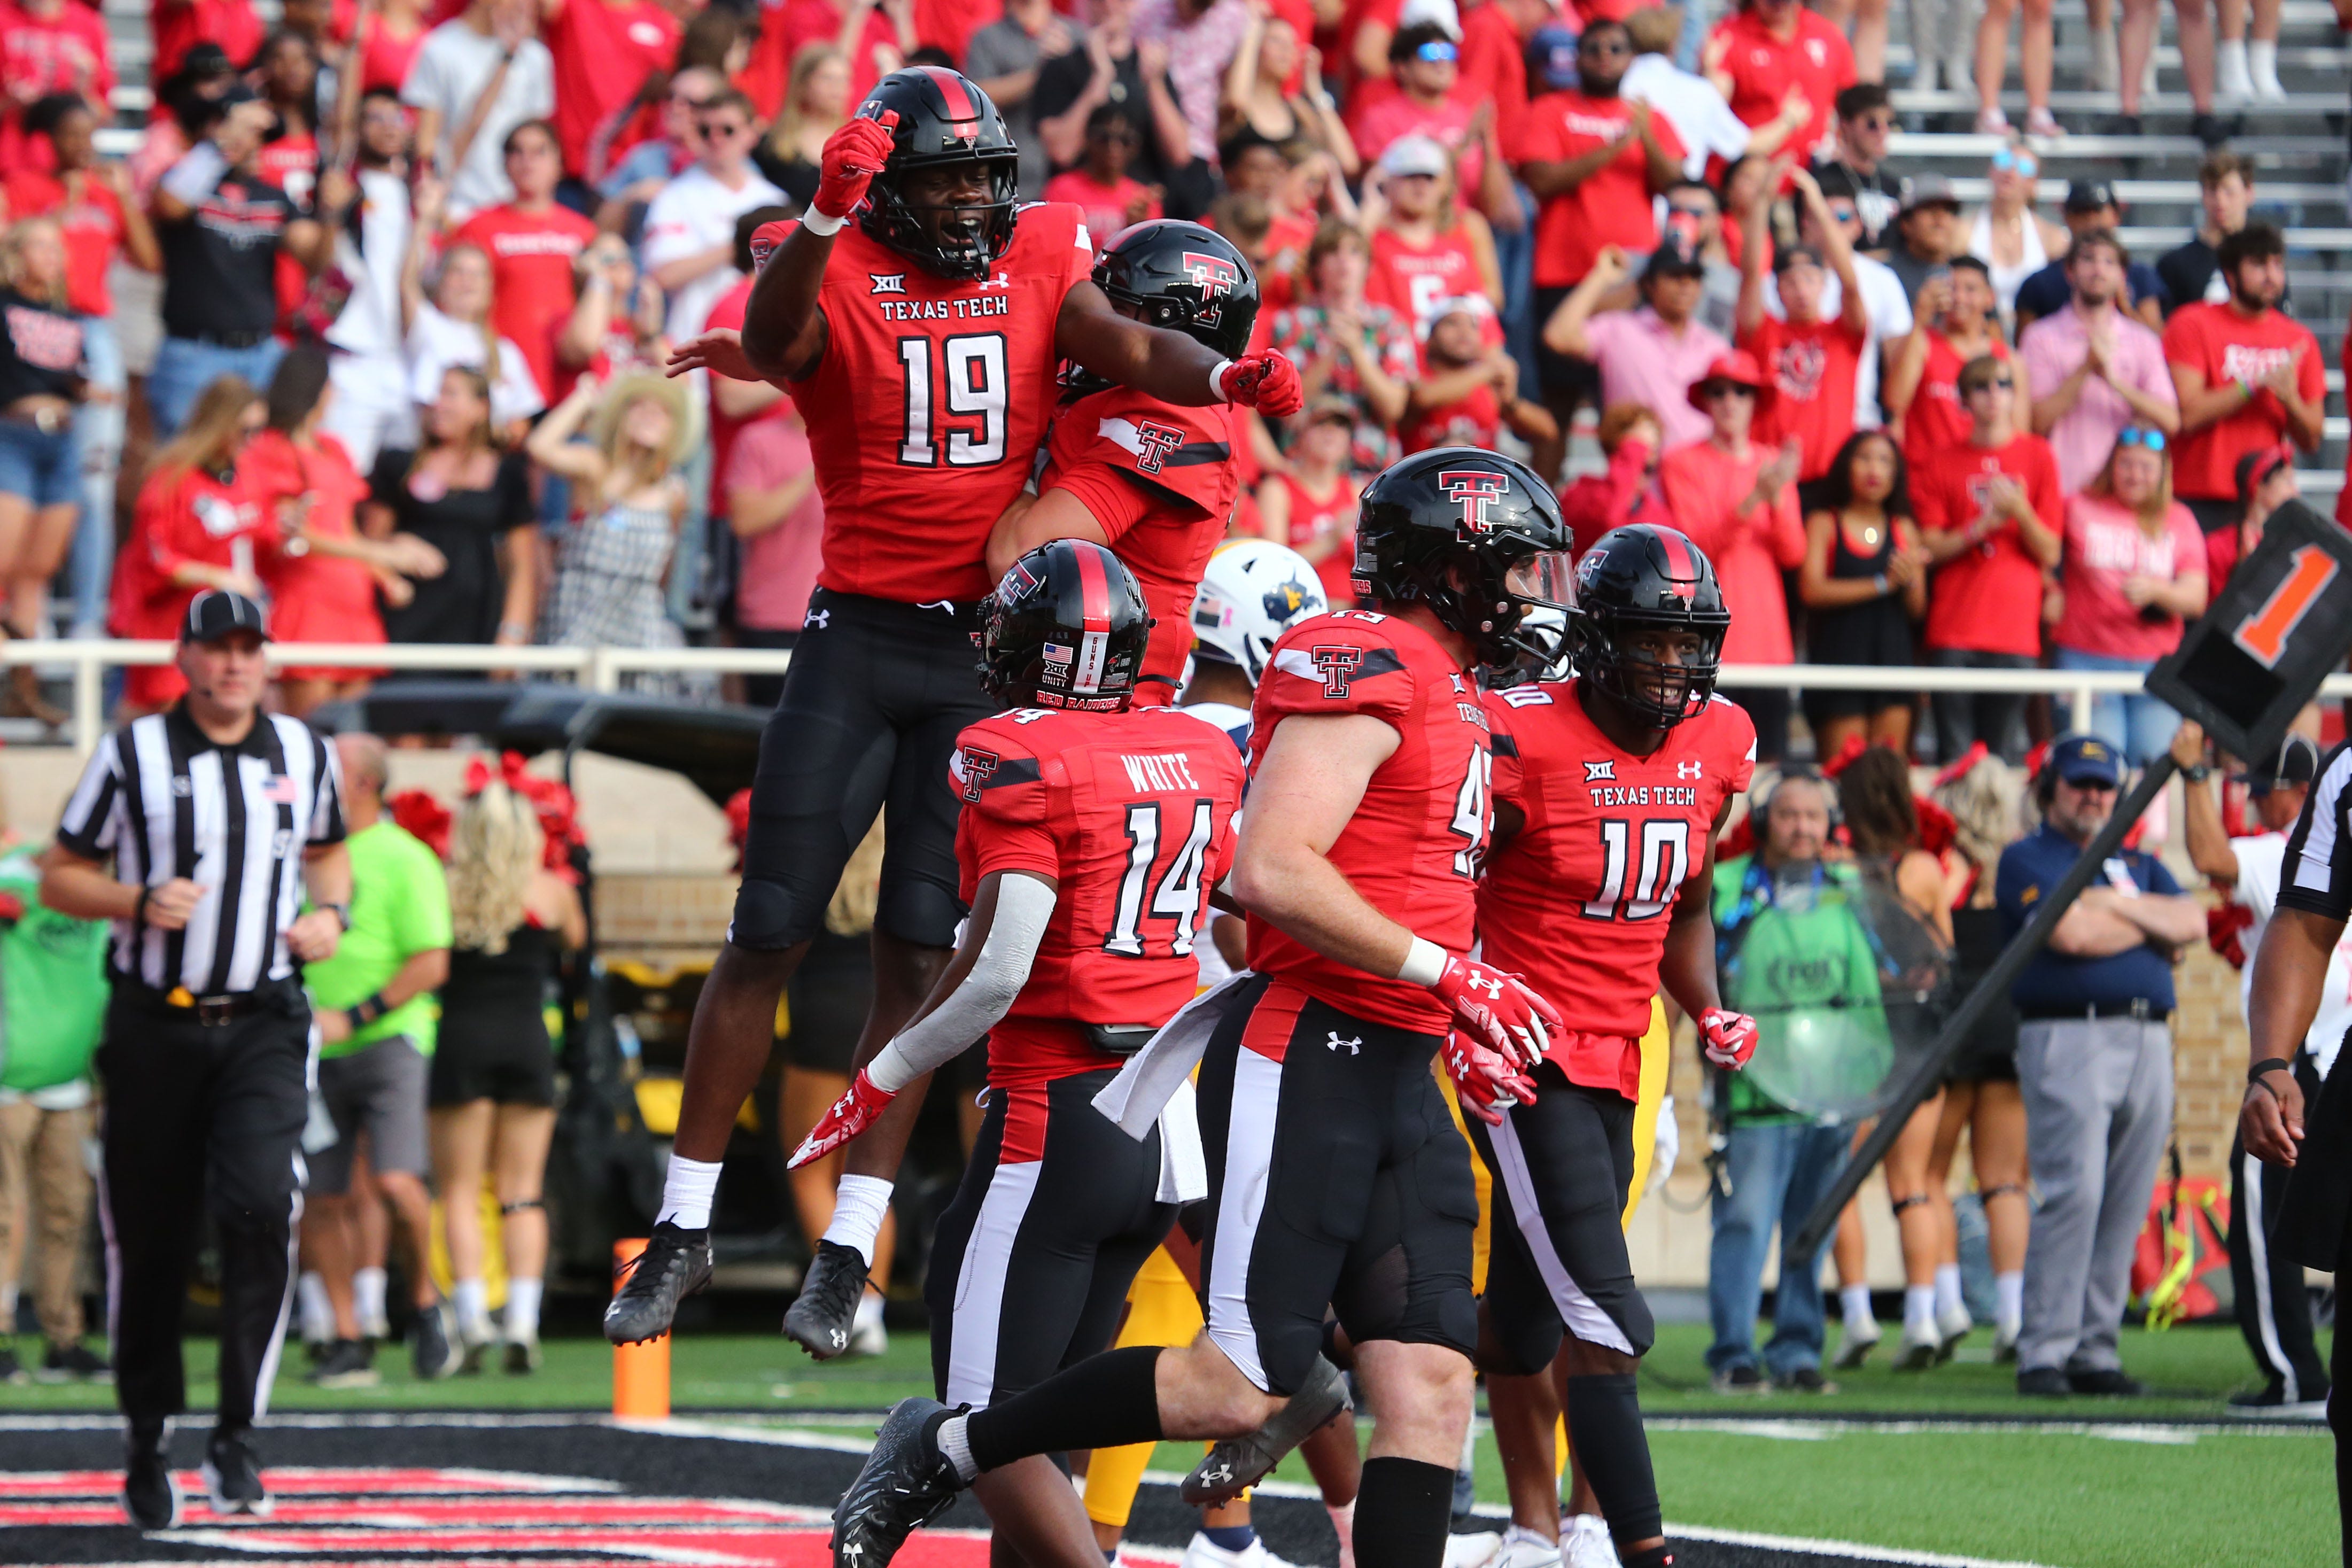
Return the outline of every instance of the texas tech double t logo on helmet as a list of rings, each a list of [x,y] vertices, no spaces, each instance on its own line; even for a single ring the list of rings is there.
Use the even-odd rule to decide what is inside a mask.
[[[1114,237],[1094,268],[1093,279],[1116,303],[1135,308],[1147,324],[1183,332],[1231,359],[1245,355],[1260,302],[1259,286],[1250,263],[1228,239],[1198,223],[1161,219],[1131,226]]]
[[[1128,707],[1153,625],[1141,588],[1127,567],[1108,550],[1089,542],[1065,539],[1051,542],[1018,558],[980,608],[981,682],[984,689],[1012,706],[1116,712]]]
[[[1521,629],[1528,610],[1540,605],[1565,606],[1570,601],[1569,536],[1552,490],[1523,465],[1489,450],[1449,447],[1419,453],[1391,466],[1362,493],[1353,577],[1360,591],[1381,602],[1426,604],[1446,627],[1470,638],[1482,663],[1502,665],[1525,653],[1549,654]]]
[[[870,198],[859,219],[868,235],[935,275],[946,278],[982,278],[1011,244],[1017,197],[1018,151],[994,102],[971,79],[940,67],[917,67],[894,72],[881,80],[855,111],[861,118],[880,121],[886,111],[896,111],[892,153],[870,186]],[[992,197],[984,205],[945,209],[910,206],[903,193],[903,177],[911,171],[962,163],[981,163],[988,174]]]
[[[1577,564],[1574,605],[1568,613],[1568,648],[1580,678],[1654,726],[1668,729],[1702,710],[1713,693],[1730,619],[1711,563],[1705,553],[1675,529],[1643,524],[1618,528],[1600,539]],[[1636,654],[1624,646],[1627,636],[1642,629],[1692,633],[1698,639],[1696,654],[1673,664]]]

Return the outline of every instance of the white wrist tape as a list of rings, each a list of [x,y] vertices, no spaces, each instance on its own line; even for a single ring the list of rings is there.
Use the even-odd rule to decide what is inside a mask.
[[[1209,377],[1209,386],[1213,395],[1221,401],[1231,402],[1230,396],[1225,388],[1224,378],[1235,362],[1229,358],[1220,360],[1211,372]]]
[[[810,232],[821,237],[829,237],[837,233],[848,220],[847,215],[837,216],[828,215],[812,206],[802,215],[801,226]]]
[[[1415,937],[1396,976],[1399,980],[1426,987],[1433,986],[1443,977],[1448,959],[1445,950],[1427,940]]]
[[[894,1093],[961,1054],[1001,1020],[1024,984],[1056,903],[1056,889],[1033,877],[1013,873],[999,879],[993,918],[981,952],[971,971],[939,1007],[900,1032],[866,1065],[866,1076],[877,1088]]]

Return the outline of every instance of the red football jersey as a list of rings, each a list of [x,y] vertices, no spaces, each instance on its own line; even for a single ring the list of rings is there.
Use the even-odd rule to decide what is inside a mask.
[[[1475,880],[1492,822],[1488,726],[1475,685],[1424,630],[1394,616],[1348,610],[1298,622],[1279,638],[1254,700],[1250,762],[1254,773],[1282,720],[1293,715],[1370,714],[1393,726],[1403,742],[1371,776],[1352,816],[1328,857],[1362,897],[1386,916],[1454,953],[1467,951],[1475,931]],[[1447,1027],[1448,1010],[1423,986],[1363,972],[1321,955],[1253,914],[1247,920],[1249,965],[1366,1021],[1437,1035]]]
[[[821,586],[905,603],[979,600],[992,587],[982,559],[992,525],[1027,481],[1056,397],[1056,321],[1066,296],[1092,269],[1091,242],[1076,207],[1041,203],[1022,208],[1011,245],[985,279],[944,279],[929,274],[850,225],[835,239],[818,299],[828,326],[827,350],[810,375],[786,387],[810,431],[825,510]],[[754,250],[764,256],[793,226],[777,222],[754,235]]]
[[[1748,786],[1756,762],[1755,730],[1745,710],[1719,698],[1671,731],[1656,753],[1636,758],[1615,746],[1585,712],[1572,680],[1534,684],[1485,696],[1493,733],[1495,799],[1518,807],[1525,826],[1490,858],[1478,900],[1483,955],[1489,963],[1522,975],[1562,1013],[1567,1031],[1554,1031],[1549,1056],[1571,1081],[1639,1098],[1640,1037],[1648,1028],[1661,958],[1678,889],[1704,866],[1714,825],[1727,801]]]
[[[1153,702],[1173,696],[1192,643],[1191,606],[1209,556],[1226,532],[1238,487],[1230,415],[1227,406],[1183,407],[1166,404],[1128,387],[1114,386],[1081,398],[1060,410],[1053,426],[1040,492],[1058,487],[1071,491],[1103,525],[1108,545],[1139,581],[1155,623],[1138,679],[1164,682],[1165,689],[1140,693]]]
[[[983,876],[1001,871],[1028,871],[1058,882],[1057,904],[1023,990],[991,1037],[990,1080],[996,1085],[1039,1082],[1121,1063],[1092,1045],[1081,1025],[1161,1025],[1193,996],[1200,974],[1192,946],[1206,924],[1208,896],[1230,868],[1244,778],[1242,760],[1225,731],[1181,710],[1146,707],[1107,715],[1018,709],[965,729],[950,763],[950,780],[963,800],[957,844],[964,899],[972,899]]]

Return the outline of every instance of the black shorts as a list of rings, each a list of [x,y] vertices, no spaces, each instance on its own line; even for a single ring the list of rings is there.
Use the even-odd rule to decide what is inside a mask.
[[[554,1056],[543,1021],[535,1014],[526,1017],[446,1016],[442,1021],[428,1074],[428,1104],[442,1109],[485,1100],[502,1105],[549,1106],[555,1105]]]
[[[869,939],[865,936],[846,937],[821,929],[804,960],[788,983],[788,1058],[792,1067],[848,1077],[856,1044],[872,1005],[874,979]]]
[[[1534,290],[1537,367],[1542,399],[1549,404],[1571,403],[1601,406],[1601,383],[1596,363],[1558,353],[1544,345],[1541,331],[1559,305],[1573,289],[1569,288],[1538,287]]]
[[[977,1409],[1021,1392],[1111,1344],[1135,1274],[1169,1231],[1175,1205],[1158,1202],[1161,1146],[1157,1130],[1139,1142],[1089,1103],[1116,1073],[1105,1068],[1036,1085],[996,1089],[959,1189],[937,1227],[925,1297],[930,1318],[933,1369],[939,1398]]]
[[[961,729],[1000,710],[976,683],[972,606],[927,607],[817,589],[777,707],[765,727],[753,785],[741,880],[728,935],[737,946],[767,952],[790,947],[817,935],[845,865],[879,812],[885,814],[886,845],[877,921],[879,930],[917,945],[947,949],[963,915],[954,844],[958,806],[946,770]]]
[[[1299,1389],[1320,1349],[1327,1303],[1352,1340],[1443,1344],[1471,1355],[1476,1345],[1476,1310],[1469,1281],[1477,1206],[1468,1153],[1430,1070],[1440,1037],[1364,1021],[1263,976],[1248,984],[1212,1037],[1199,1075],[1200,1121],[1211,1182],[1201,1265],[1208,1333],[1257,1388],[1285,1396]]]
[[[1493,1339],[1509,1363],[1486,1370],[1530,1376],[1550,1365],[1566,1331],[1583,1342],[1639,1357],[1654,1342],[1654,1321],[1633,1277],[1622,1221],[1634,1164],[1632,1134],[1637,1106],[1616,1092],[1570,1083],[1556,1065],[1546,1061],[1536,1070],[1537,1102],[1514,1108],[1499,1129],[1465,1117],[1470,1134],[1494,1177],[1491,1200],[1493,1241],[1485,1301]]]

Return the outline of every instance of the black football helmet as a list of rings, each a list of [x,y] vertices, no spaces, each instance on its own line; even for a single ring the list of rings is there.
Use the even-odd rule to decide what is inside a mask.
[[[1580,675],[1610,698],[1659,729],[1670,728],[1703,710],[1714,691],[1730,618],[1708,556],[1679,531],[1664,526],[1636,524],[1615,529],[1595,542],[1576,564],[1575,603],[1568,613],[1568,648]],[[1623,645],[1623,634],[1637,627],[1689,630],[1699,637],[1702,651],[1695,661],[1673,665],[1633,656]]]
[[[860,117],[878,121],[885,111],[896,111],[892,153],[874,179],[859,222],[868,235],[937,277],[984,279],[1012,243],[1018,199],[1018,150],[993,100],[971,79],[950,68],[925,66],[898,70],[881,79],[855,112]],[[912,207],[905,198],[901,180],[910,171],[965,163],[980,163],[987,171],[992,197],[980,209],[956,209],[966,216],[949,219],[939,233],[926,218],[935,209]]]
[[[1353,572],[1354,584],[1366,598],[1392,603],[1425,603],[1444,626],[1471,639],[1480,662],[1499,667],[1527,653],[1548,658],[1556,651],[1521,626],[1529,609],[1546,605],[1564,608],[1570,601],[1570,536],[1552,490],[1522,464],[1491,450],[1443,447],[1415,454],[1390,467],[1368,486],[1361,496]]]
[[[1114,712],[1128,707],[1153,624],[1141,588],[1129,569],[1108,550],[1090,542],[1062,538],[1020,556],[979,608],[980,677],[984,690],[1012,706]]]
[[[1160,218],[1128,227],[1113,238],[1093,268],[1093,279],[1116,303],[1138,308],[1146,324],[1181,331],[1230,359],[1245,355],[1261,300],[1253,265],[1227,238],[1197,223]]]

